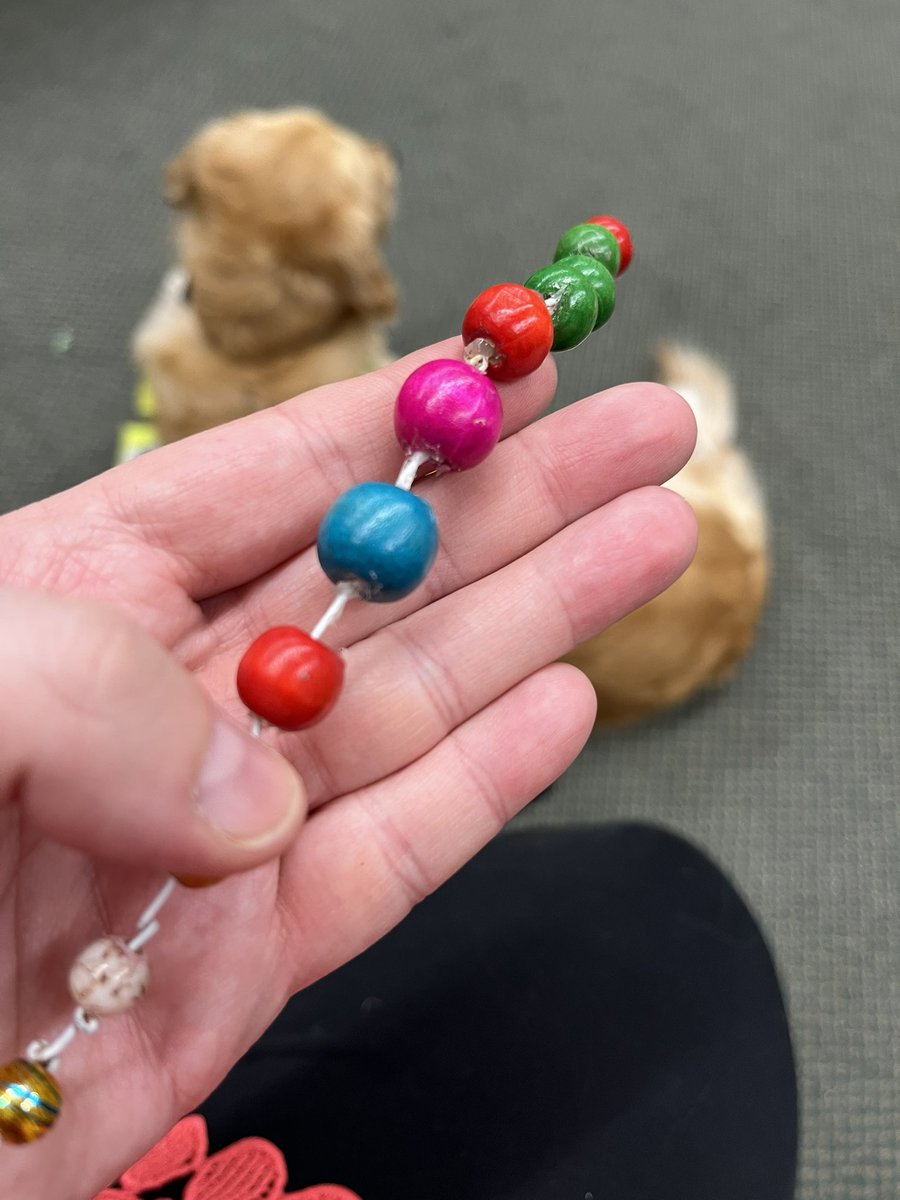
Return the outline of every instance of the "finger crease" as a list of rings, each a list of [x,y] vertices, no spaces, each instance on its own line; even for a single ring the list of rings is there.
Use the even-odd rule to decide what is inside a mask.
[[[486,768],[469,754],[457,732],[450,740],[462,768],[474,786],[476,794],[493,820],[496,833],[507,824],[511,815],[505,803],[501,792],[494,779]]]
[[[362,797],[362,807],[375,832],[377,845],[395,881],[400,884],[406,904],[411,909],[434,890],[439,882],[432,877],[413,843],[405,836],[400,827],[370,795]]]
[[[323,480],[338,493],[348,490],[358,482],[348,461],[335,440],[331,427],[326,421],[293,420],[284,409],[275,409],[279,416],[290,425],[294,437],[298,439],[315,464]]]
[[[570,522],[570,511],[564,500],[565,490],[558,478],[558,470],[537,451],[535,439],[525,436],[520,439],[520,448],[526,455],[533,467],[531,478],[541,489],[542,494],[557,520],[559,529],[565,528]]]
[[[303,763],[300,772],[307,790],[308,801],[311,807],[323,804],[337,795],[339,791],[337,781],[319,742],[314,736],[308,736],[302,745]],[[290,762],[294,756],[286,755]]]
[[[528,559],[534,583],[535,594],[545,596],[544,608],[545,614],[559,613],[564,626],[564,634],[565,648],[558,653],[566,653],[580,643],[584,635],[580,633],[574,616],[571,598],[567,593],[563,577],[559,576],[550,579],[540,571],[537,560],[533,557]]]
[[[415,637],[407,624],[388,626],[385,631],[390,634],[411,662],[413,675],[423,697],[437,717],[441,737],[455,728],[468,716],[468,708],[458,681],[449,669]]]

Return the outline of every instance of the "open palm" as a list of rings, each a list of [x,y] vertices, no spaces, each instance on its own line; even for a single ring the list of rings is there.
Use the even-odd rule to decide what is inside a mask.
[[[528,380],[504,388],[505,438],[484,466],[416,485],[437,512],[442,548],[427,583],[400,604],[351,605],[329,639],[345,648],[346,680],[340,703],[323,723],[301,734],[265,734],[295,766],[306,784],[311,814],[282,857],[201,891],[177,890],[150,951],[151,987],[141,1004],[70,1047],[58,1071],[65,1107],[56,1129],[31,1148],[3,1148],[3,1179],[10,1193],[61,1200],[92,1195],[206,1095],[294,992],[367,947],[459,867],[573,760],[591,729],[594,697],[585,678],[554,660],[667,586],[690,561],[693,520],[679,498],[657,487],[681,467],[692,447],[693,419],[675,394],[650,383],[621,386],[531,424],[552,396],[554,369],[548,364]],[[457,339],[365,378],[336,385],[158,452],[0,521],[0,664],[19,685],[0,704],[8,745],[0,762],[0,934],[3,966],[0,1038],[7,1059],[68,1021],[67,970],[79,948],[106,932],[127,933],[166,871],[222,874],[236,867],[176,832],[193,821],[178,752],[178,703],[142,687],[129,627],[138,626],[196,675],[219,707],[244,721],[233,683],[236,664],[247,643],[267,626],[288,623],[310,630],[332,597],[315,557],[316,528],[331,501],[353,482],[394,478],[402,457],[391,435],[391,409],[400,381],[422,360],[461,355]],[[94,650],[79,645],[80,605],[55,609],[46,594],[109,604],[110,648],[96,674],[121,688],[122,706],[114,721],[91,721],[91,695],[75,695],[67,665]],[[135,765],[116,797],[122,811],[91,810],[84,798],[109,755],[88,752],[105,739]],[[22,619],[22,588],[39,593]]]

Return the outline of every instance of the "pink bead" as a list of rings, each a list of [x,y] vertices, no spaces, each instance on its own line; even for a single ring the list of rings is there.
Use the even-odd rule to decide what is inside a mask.
[[[459,471],[474,467],[486,458],[497,443],[502,425],[502,406],[499,393],[494,383],[469,364],[453,360],[435,360],[424,365],[412,373],[401,387],[395,406],[395,432],[398,440],[407,452],[427,452],[431,458],[452,470]]]

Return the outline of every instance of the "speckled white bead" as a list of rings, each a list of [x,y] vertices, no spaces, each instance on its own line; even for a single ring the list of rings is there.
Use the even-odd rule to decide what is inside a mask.
[[[148,964],[143,955],[130,949],[124,940],[108,935],[91,944],[79,954],[70,971],[69,984],[72,997],[87,1013],[97,1016],[107,1016],[125,1012],[146,990],[149,973]]]

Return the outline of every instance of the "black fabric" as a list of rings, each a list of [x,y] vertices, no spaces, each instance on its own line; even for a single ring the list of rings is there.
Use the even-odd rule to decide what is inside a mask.
[[[629,826],[513,834],[501,838],[366,954],[297,997],[205,1106],[214,1148],[255,1133],[272,1139],[286,1154],[293,1189],[327,1181],[351,1187],[365,1200],[785,1200],[793,1194],[797,1125],[794,1067],[787,1022],[773,963],[753,918],[725,876],[693,847],[661,829]]]

